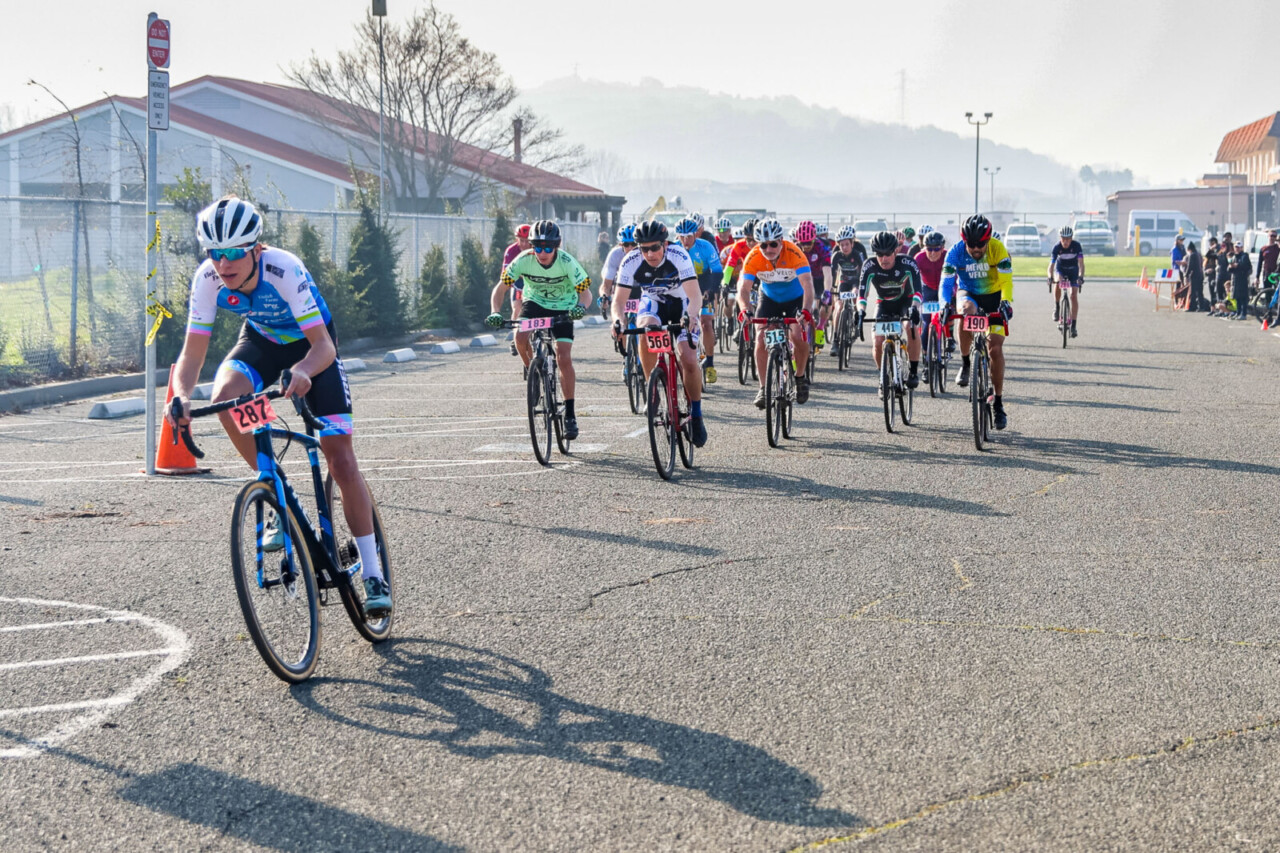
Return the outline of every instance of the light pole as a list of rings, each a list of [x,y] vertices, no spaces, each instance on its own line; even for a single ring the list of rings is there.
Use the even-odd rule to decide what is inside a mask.
[[[979,212],[979,183],[980,175],[979,171],[980,159],[980,128],[989,122],[993,114],[990,111],[983,114],[984,118],[981,120],[973,119],[973,112],[966,112],[965,116],[969,124],[975,126],[976,130],[975,153],[975,195],[974,210],[975,214]]]
[[[983,167],[983,171],[990,176],[990,195],[989,210],[994,212],[994,182],[996,174],[998,174],[1002,167],[996,166],[998,167]]]
[[[383,45],[383,25],[386,14],[386,0],[372,0],[372,15],[378,18],[379,78],[379,209],[379,223],[383,217],[385,189],[385,164],[383,138],[384,110],[383,106],[385,67]]]

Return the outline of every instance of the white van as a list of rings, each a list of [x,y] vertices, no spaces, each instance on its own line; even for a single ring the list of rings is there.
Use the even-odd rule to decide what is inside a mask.
[[[1197,227],[1185,213],[1177,210],[1132,210],[1129,214],[1126,247],[1130,253],[1134,249],[1135,226],[1139,229],[1138,247],[1139,253],[1144,256],[1157,252],[1166,252],[1172,249],[1177,236],[1181,233],[1187,241],[1199,241],[1203,235],[1202,230]]]

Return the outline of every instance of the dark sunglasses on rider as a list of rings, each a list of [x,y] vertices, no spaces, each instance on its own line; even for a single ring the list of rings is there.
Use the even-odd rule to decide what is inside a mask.
[[[553,253],[558,247],[554,244],[548,245],[546,244],[534,244],[533,247],[535,253],[540,254]]]
[[[758,243],[762,249],[772,249],[777,248],[782,245],[780,241],[770,241]]]
[[[219,262],[223,260],[236,261],[242,259],[250,252],[253,247],[249,246],[247,247],[236,247],[225,249],[212,249],[208,250],[208,257],[215,262]]]
[[[894,252],[879,252],[875,253],[877,258],[887,258],[896,256],[896,251]]]
[[[621,244],[623,248],[629,251],[635,249],[637,245],[635,242],[625,242]]]
[[[657,243],[655,244],[644,245],[639,247],[640,251],[645,254],[650,254],[662,251],[663,247],[663,243]]]

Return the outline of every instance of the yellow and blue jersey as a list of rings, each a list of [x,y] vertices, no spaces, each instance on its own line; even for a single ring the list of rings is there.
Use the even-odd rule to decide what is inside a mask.
[[[1013,302],[1013,284],[1011,259],[1002,241],[993,238],[988,242],[985,254],[981,259],[974,259],[968,252],[964,241],[957,242],[946,255],[941,273],[941,290],[940,297],[943,302],[950,302],[957,289],[972,295],[985,295],[999,292],[1003,301]]]

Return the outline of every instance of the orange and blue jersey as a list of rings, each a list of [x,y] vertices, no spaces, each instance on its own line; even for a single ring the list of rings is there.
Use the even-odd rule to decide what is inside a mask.
[[[777,261],[771,262],[764,255],[759,245],[750,250],[744,261],[741,274],[743,279],[753,284],[759,280],[764,296],[775,302],[784,302],[803,296],[803,287],[799,279],[800,275],[811,272],[808,259],[795,243],[784,239]]]

